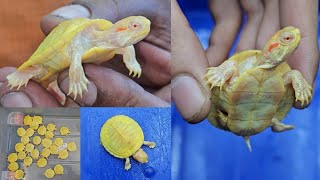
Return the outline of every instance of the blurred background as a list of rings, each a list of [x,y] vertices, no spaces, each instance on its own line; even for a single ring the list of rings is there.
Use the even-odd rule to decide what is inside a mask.
[[[303,110],[292,109],[283,122],[287,124],[292,124],[297,127],[293,130],[281,133],[273,133],[270,128],[257,135],[251,137],[252,152],[250,153],[243,139],[231,133],[215,128],[206,120],[198,124],[188,124],[182,119],[173,103],[172,106],[172,179],[195,180],[209,179],[224,180],[300,180],[316,180],[320,179],[320,145],[319,141],[320,135],[319,128],[320,110],[319,103],[320,99],[319,90],[319,83],[320,77],[318,72],[315,95],[311,104],[307,109]],[[206,0],[191,1],[185,0],[180,0],[179,3],[189,22],[191,27],[196,33],[204,48],[208,48],[208,40],[214,24],[210,14]],[[231,52],[231,55],[234,51],[234,46]]]
[[[36,49],[45,37],[40,28],[40,21],[43,16],[48,14],[52,11],[68,3],[72,0],[60,0],[56,1],[40,0],[15,1],[9,0],[1,0],[0,13],[0,37],[1,41],[0,48],[0,67],[9,66],[13,66],[17,67],[29,57]]]

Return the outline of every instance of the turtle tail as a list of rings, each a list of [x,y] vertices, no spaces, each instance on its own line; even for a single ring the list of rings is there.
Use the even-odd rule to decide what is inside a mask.
[[[242,136],[244,139],[250,152],[252,152],[250,141],[249,136]]]

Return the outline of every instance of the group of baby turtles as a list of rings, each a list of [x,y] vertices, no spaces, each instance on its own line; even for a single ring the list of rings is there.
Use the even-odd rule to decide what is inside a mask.
[[[44,124],[41,116],[33,116],[26,115],[23,120],[23,124],[24,126],[17,129],[17,134],[20,138],[20,142],[15,145],[15,152],[9,154],[7,158],[8,164],[8,170],[15,173],[14,174],[15,179],[23,179],[25,175],[24,171],[21,169],[30,167],[35,159],[37,161],[36,165],[40,168],[44,168],[48,163],[48,157],[51,155],[58,155],[58,158],[63,160],[68,158],[69,154],[68,151],[73,152],[77,150],[77,147],[75,142],[64,143],[64,139],[60,137],[53,139],[56,133],[54,133],[57,129],[55,124],[53,123]],[[44,171],[44,175],[48,178],[53,178],[56,174],[61,176],[64,172],[64,167],[60,164],[56,164],[53,168],[49,168]],[[62,126],[59,130],[61,136],[66,136],[70,133],[70,129],[66,127]],[[23,167],[19,167],[19,161],[23,161]],[[40,149],[42,149],[40,154]]]

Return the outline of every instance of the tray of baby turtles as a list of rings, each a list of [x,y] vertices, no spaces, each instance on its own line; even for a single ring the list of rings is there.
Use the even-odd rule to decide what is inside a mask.
[[[79,117],[73,117],[45,115],[27,114],[20,112],[11,112],[8,116],[8,129],[9,127],[8,142],[7,168],[6,175],[7,179],[75,179],[79,178],[80,174],[80,124]]]

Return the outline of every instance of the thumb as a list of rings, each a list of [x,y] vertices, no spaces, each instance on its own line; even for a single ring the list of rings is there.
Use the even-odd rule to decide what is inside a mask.
[[[76,18],[84,17],[89,18],[90,16],[90,11],[84,6],[78,4],[74,4],[72,5],[64,6],[57,9],[53,11],[49,14],[45,16],[41,19],[40,25],[42,30],[45,35],[49,34],[52,29],[60,23],[66,20]]]
[[[168,103],[156,96],[146,91],[138,84],[132,80],[125,76],[119,73],[107,68],[93,64],[85,64],[84,67],[85,73],[90,82],[88,85],[88,91],[85,91],[82,98],[78,97],[75,101],[81,106],[117,106],[131,106],[144,107],[148,106],[155,107],[169,106],[169,103]],[[66,70],[59,75],[58,82],[60,88],[64,93],[68,92],[69,85],[68,70]]]

